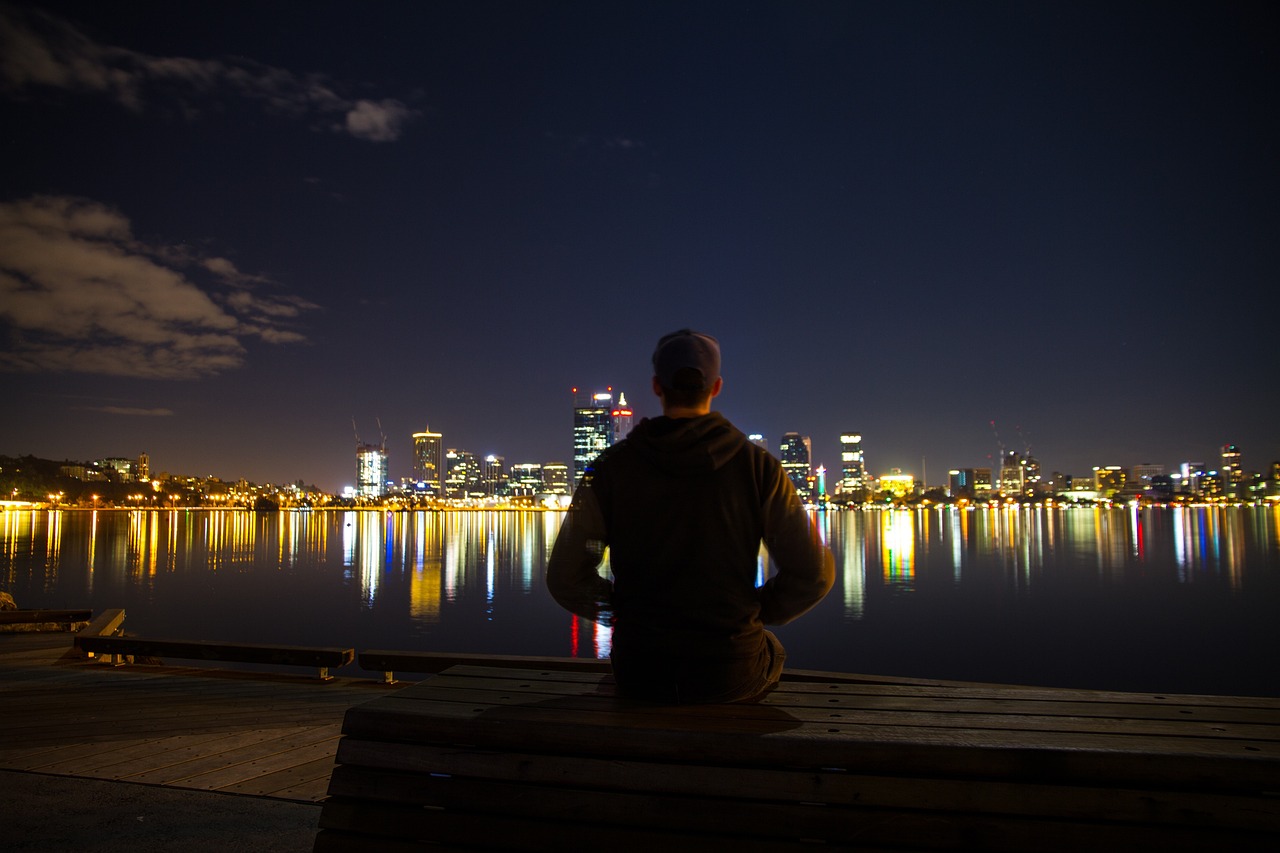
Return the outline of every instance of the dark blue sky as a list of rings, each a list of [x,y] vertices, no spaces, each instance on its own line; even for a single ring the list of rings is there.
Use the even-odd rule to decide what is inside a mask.
[[[355,481],[353,416],[364,440],[386,433],[395,477],[409,474],[410,434],[429,425],[452,447],[537,462],[571,458],[571,388],[622,390],[640,414],[654,414],[647,357],[660,334],[689,324],[722,339],[726,383],[719,408],[746,432],[810,434],[817,462],[838,466],[837,434],[859,429],[874,474],[896,466],[941,483],[948,467],[988,465],[999,444],[1033,451],[1046,469],[1084,475],[1095,465],[1213,461],[1223,442],[1238,443],[1251,470],[1280,458],[1275,289],[1280,250],[1276,26],[1266,3],[242,3],[120,4],[0,3],[0,121],[6,166],[0,186],[0,453],[81,459],[149,452],[156,470],[342,487]]]

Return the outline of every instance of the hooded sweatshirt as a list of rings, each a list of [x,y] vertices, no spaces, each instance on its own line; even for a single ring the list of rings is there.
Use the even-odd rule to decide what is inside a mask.
[[[779,460],[754,444],[717,412],[679,420],[666,417],[642,420],[623,441],[603,452],[584,475],[549,558],[547,579],[550,592],[561,605],[583,617],[612,619],[615,675],[622,659],[656,664],[664,660],[680,660],[682,666],[712,670],[737,662],[759,660],[766,643],[764,624],[783,624],[806,612],[826,594],[834,580],[833,558],[822,544]],[[777,572],[758,587],[762,542]],[[597,573],[607,547],[612,581]]]

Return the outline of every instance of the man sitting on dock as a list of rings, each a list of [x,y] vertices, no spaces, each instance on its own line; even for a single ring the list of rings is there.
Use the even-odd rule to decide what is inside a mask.
[[[548,590],[561,605],[582,617],[612,619],[612,667],[620,695],[661,702],[706,703],[757,701],[777,685],[786,655],[780,641],[762,626],[788,622],[813,607],[833,586],[834,565],[777,458],[752,443],[710,405],[722,389],[719,343],[711,336],[684,329],[661,338],[653,354],[653,390],[661,401],[663,416],[641,421],[624,440],[603,452],[585,472],[553,548],[547,571]],[[762,541],[778,572],[760,587],[755,585]],[[612,581],[597,573],[607,548]]]

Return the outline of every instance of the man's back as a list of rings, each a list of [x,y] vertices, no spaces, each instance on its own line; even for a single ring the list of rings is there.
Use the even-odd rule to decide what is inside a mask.
[[[668,698],[674,683],[679,701],[731,701],[752,695],[772,662],[781,667],[781,647],[762,625],[788,621],[816,603],[830,587],[834,570],[779,463],[716,413],[691,418],[643,420],[625,440],[599,457],[581,488],[553,552],[547,580],[554,596],[569,608],[584,582],[607,597],[613,620],[613,657],[620,688],[634,694]],[[567,570],[582,540],[607,543],[614,580],[611,591]],[[763,540],[780,572],[758,589],[764,566],[760,548]]]

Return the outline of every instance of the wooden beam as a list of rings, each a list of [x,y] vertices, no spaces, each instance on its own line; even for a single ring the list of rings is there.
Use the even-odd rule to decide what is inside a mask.
[[[62,610],[14,610],[0,611],[0,625],[86,622],[92,617],[92,610],[84,609]]]
[[[608,660],[585,658],[530,656],[506,656],[483,654],[422,652],[382,650],[364,650],[357,655],[361,669],[384,672],[384,683],[395,684],[394,671],[430,674],[436,674],[456,665],[496,666],[523,669],[600,673],[609,673],[611,669]]]
[[[198,660],[313,667],[318,668],[320,680],[329,680],[328,668],[345,666],[354,660],[354,650],[350,648],[237,643],[221,641],[156,639],[118,636],[83,636],[77,638],[76,645],[86,652],[99,654],[166,657]]]

